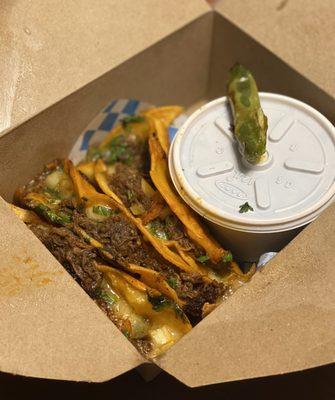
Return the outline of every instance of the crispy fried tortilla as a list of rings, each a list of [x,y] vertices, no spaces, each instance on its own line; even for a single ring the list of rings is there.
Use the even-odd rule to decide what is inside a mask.
[[[166,257],[161,244],[156,242],[153,237],[141,223],[141,220],[133,216],[126,207],[117,200],[97,191],[67,159],[49,164],[42,173],[17,192],[17,198],[22,205],[36,211],[44,221],[58,227],[64,227],[93,247],[101,259],[119,269],[138,277],[141,281],[160,292],[183,308],[192,321],[200,320],[204,305],[216,303],[227,289],[225,285],[208,278],[190,267],[190,263],[176,252],[171,251]],[[63,186],[62,181],[68,182],[68,178],[71,182],[67,186],[72,189],[65,196],[61,196],[59,192],[59,186]],[[49,191],[50,179],[54,187],[53,192]]]
[[[43,171],[27,184],[16,191],[14,199],[17,206],[11,205],[14,211],[117,326],[145,356],[150,358],[159,355],[191,329],[191,325],[196,323],[211,311],[234,289],[250,278],[250,274],[245,276],[232,260],[231,255],[214,240],[187,205],[179,198],[172,185],[168,172],[166,157],[169,146],[167,127],[183,109],[175,106],[147,110],[141,115],[128,117],[110,132],[100,145],[89,149],[86,159],[76,167],[68,160],[56,160],[46,165]]]
[[[166,350],[191,329],[191,325],[187,317],[177,303],[167,297],[152,286],[147,285],[134,277],[105,263],[95,246],[88,243],[67,227],[57,227],[41,222],[40,218],[32,211],[23,210],[18,207],[12,207],[14,212],[25,222],[32,231],[83,288],[96,302],[116,325],[145,356],[152,358]],[[135,275],[142,273],[140,267],[134,266],[133,271]]]
[[[162,119],[158,119],[157,115],[164,112],[168,116],[168,111],[159,109],[146,112],[141,118],[148,119],[146,135],[140,135],[142,141],[149,145],[150,163],[146,169],[141,166],[118,160],[107,160],[102,157],[91,163],[87,172],[87,164],[77,166],[91,181],[96,183],[104,193],[124,207],[123,211],[133,218],[134,222],[151,243],[167,260],[176,264],[184,269],[221,280],[223,274],[225,279],[228,273],[242,275],[237,264],[233,262],[231,253],[220,246],[201,223],[196,215],[182,200],[176,192],[169,177],[166,155],[168,148],[167,122],[172,120],[167,116]],[[121,134],[125,137],[134,135],[137,137],[140,130],[137,125],[144,123],[134,120],[126,132],[117,126],[109,136],[109,140],[113,140]]]

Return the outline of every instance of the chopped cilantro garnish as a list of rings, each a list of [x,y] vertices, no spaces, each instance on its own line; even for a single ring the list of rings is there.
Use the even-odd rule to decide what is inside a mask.
[[[151,304],[152,304],[154,312],[155,311],[160,311],[165,308],[171,305],[171,301],[162,295],[156,296],[150,296],[150,294],[148,294],[148,299]]]
[[[102,289],[98,289],[96,293],[97,298],[101,299],[107,303],[109,305],[113,305],[118,299],[117,295],[109,291],[108,293],[107,291]]]
[[[222,262],[231,262],[233,259],[233,255],[232,257],[231,251],[230,253],[229,251],[225,253],[222,257]]]
[[[47,197],[49,198],[46,198],[47,203],[50,204],[58,204],[62,201],[60,199],[52,197]]]
[[[133,116],[128,116],[122,119],[121,124],[125,127],[130,123],[136,123],[143,122],[146,120],[141,116],[131,115]]]
[[[121,146],[125,146],[124,140],[125,142],[125,136],[123,134],[119,134],[121,135],[116,136],[109,141],[106,145],[106,147],[110,148],[113,147],[121,145]]]
[[[165,231],[164,228],[165,228],[163,223],[162,223],[158,220],[154,220],[150,222],[146,227],[152,235],[153,235],[163,240],[167,240],[169,239],[168,235]]]
[[[110,207],[102,205],[97,205],[99,206],[93,206],[93,212],[96,214],[103,216],[109,217],[112,213],[112,209]]]
[[[68,213],[66,213],[62,211],[55,211],[42,204],[40,204],[36,207],[36,211],[40,212],[44,217],[52,223],[63,225],[72,221],[72,215]]]
[[[63,222],[61,223],[70,223],[72,220],[72,215],[67,214],[62,212],[59,212],[58,215],[59,219]]]
[[[204,263],[208,261],[210,258],[207,254],[205,255],[204,255],[197,257],[197,259],[200,263]]]
[[[90,147],[87,152],[87,153],[86,157],[88,161],[95,161],[100,158],[102,158],[102,151],[99,149],[94,147]]]
[[[171,288],[176,289],[177,287],[177,279],[175,277],[171,276],[169,278],[168,276],[167,282]]]
[[[168,307],[171,307],[177,317],[182,319],[184,322],[186,319],[186,317],[182,309],[175,303],[168,299],[162,295],[156,296],[151,296],[148,292],[148,299],[151,304],[152,304],[153,308],[153,310],[158,312]]]
[[[111,140],[104,148],[102,153],[102,157],[108,164],[112,164],[119,161],[127,164],[131,161],[131,156],[128,152],[132,149],[127,148],[127,143],[125,135],[118,135]]]
[[[126,164],[130,162],[131,156],[129,153],[130,149],[127,147],[127,143],[125,135],[121,134],[113,138],[102,148],[98,148],[92,147],[88,149],[87,156],[87,160],[94,161],[101,158],[108,164],[112,164],[116,162],[122,162]]]
[[[44,190],[46,193],[50,195],[54,198],[59,200],[60,198],[61,200],[61,195],[59,191],[54,189],[48,188],[50,187],[45,187]]]
[[[239,206],[239,213],[245,213],[249,211],[254,211],[253,207],[247,202],[245,202],[245,203]]]

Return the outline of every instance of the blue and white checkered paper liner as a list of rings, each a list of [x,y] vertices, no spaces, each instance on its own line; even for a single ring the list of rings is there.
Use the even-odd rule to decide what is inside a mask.
[[[89,147],[94,145],[98,145],[113,128],[124,118],[130,115],[137,114],[144,111],[153,106],[148,103],[132,100],[120,99],[111,101],[90,123],[84,131],[80,135],[70,153],[69,158],[76,164],[83,160]],[[186,114],[180,114],[169,128],[169,136],[171,142],[179,127],[184,123],[187,118]],[[272,252],[270,253],[266,253],[261,256],[257,265],[257,268],[261,268],[277,254]]]
[[[76,164],[84,159],[87,151],[90,146],[99,144],[109,132],[112,129],[124,118],[130,115],[138,114],[154,106],[147,103],[134,100],[119,99],[111,101],[90,123],[87,127],[81,134],[77,140],[70,153],[69,158]],[[169,128],[169,133],[170,139],[171,141],[178,129],[186,119],[186,115],[183,114],[178,117]]]

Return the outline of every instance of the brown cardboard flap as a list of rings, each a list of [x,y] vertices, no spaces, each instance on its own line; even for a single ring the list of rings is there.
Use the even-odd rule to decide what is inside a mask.
[[[141,100],[156,105],[177,104],[190,105],[206,95],[210,54],[210,45],[212,29],[212,13],[207,13],[181,29],[125,62],[51,107],[45,110],[0,138],[0,195],[10,202],[17,187],[26,183],[36,174],[41,171],[44,164],[56,158],[67,157],[77,138],[90,122],[111,100],[124,98]],[[187,51],[191,48],[197,51]]]
[[[37,0],[28,6],[23,0],[3,4],[0,31],[6,39],[0,50],[1,59],[2,97],[0,101],[0,135],[75,91],[72,95],[44,111],[1,139],[0,191],[9,200],[15,187],[31,178],[44,163],[56,156],[65,156],[76,137],[101,107],[112,98],[133,96],[159,105],[173,101],[188,104],[206,95],[206,84],[208,79],[210,97],[225,93],[224,74],[241,53],[256,60],[251,66],[261,77],[263,91],[293,86],[298,94],[301,88],[324,105],[327,99],[314,84],[305,85],[306,79],[300,79],[294,71],[243,32],[216,12],[214,20],[222,20],[214,26],[212,48],[210,41],[213,13],[206,14],[208,7],[203,0],[158,2],[154,0],[96,1],[47,1]],[[333,265],[335,206],[309,227],[249,284],[244,287],[202,322],[157,362],[160,366],[190,386],[282,373],[328,363],[334,360],[334,269]],[[104,381],[143,363],[143,359],[131,345],[28,229],[0,202],[0,370],[30,376],[74,380]],[[322,71],[317,78],[323,80]]]
[[[284,373],[330,363],[335,361],[335,294],[334,287],[335,281],[333,252],[335,245],[334,225],[335,221],[335,205],[333,205],[315,222],[308,227],[294,240],[268,265],[254,277],[253,281],[238,291],[215,311],[211,314],[161,358],[158,365],[191,387],[209,384]]]
[[[66,96],[170,34],[209,10],[208,6],[204,0],[171,0],[159,3],[155,0],[117,0],[73,1],[61,0],[55,1],[37,0],[29,4],[24,0],[2,3],[0,19],[0,34],[3,39],[0,51],[1,90],[0,101],[0,135],[35,115]]]
[[[335,85],[333,67],[335,60],[335,43],[334,28],[335,2],[331,0],[316,1],[312,0],[247,0],[219,0],[215,7],[217,11],[250,35],[330,95],[335,97]]]
[[[8,208],[4,201],[0,199],[0,319],[1,323],[0,336],[0,371],[28,376],[67,380],[100,382],[114,377],[141,364],[143,359],[136,350],[32,233]]]

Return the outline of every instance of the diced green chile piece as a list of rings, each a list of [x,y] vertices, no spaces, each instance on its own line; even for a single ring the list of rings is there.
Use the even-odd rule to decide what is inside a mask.
[[[72,216],[70,213],[66,213],[62,211],[58,210],[53,210],[46,206],[42,204],[40,204],[36,207],[36,211],[41,214],[44,218],[52,223],[62,225],[69,223],[72,221]]]
[[[268,124],[265,116],[261,107],[256,83],[250,71],[240,64],[236,64],[230,71],[230,75],[228,83],[228,95],[234,118],[234,132],[238,141],[244,157],[247,161],[253,164],[259,163],[266,151],[266,140]]]

